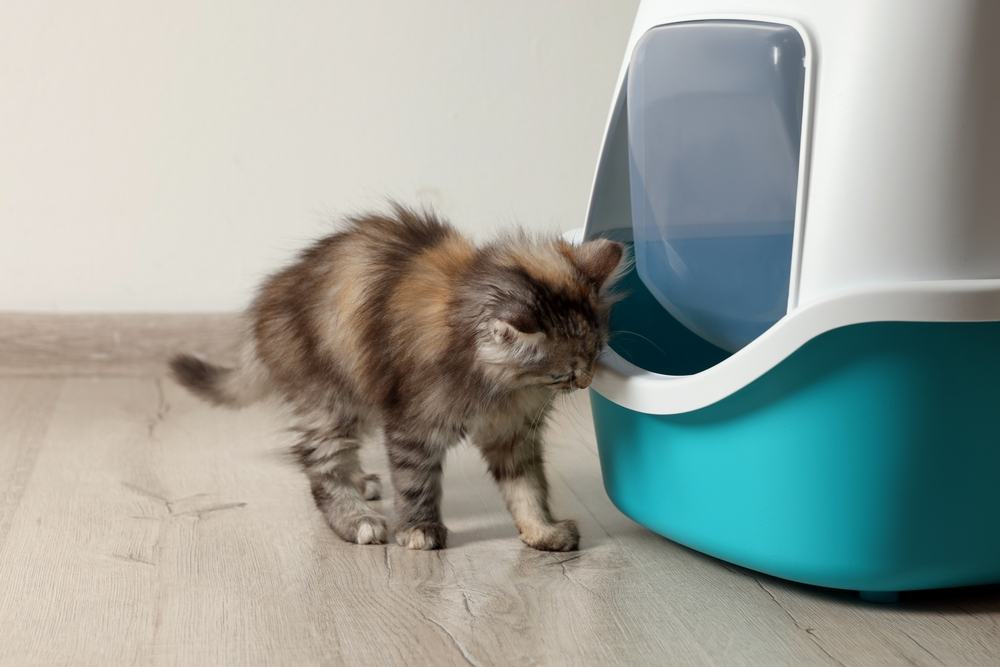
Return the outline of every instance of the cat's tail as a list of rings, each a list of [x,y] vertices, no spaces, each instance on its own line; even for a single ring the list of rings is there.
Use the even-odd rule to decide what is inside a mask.
[[[231,407],[244,407],[264,398],[272,391],[267,372],[259,361],[246,355],[242,363],[236,368],[225,367],[207,362],[189,354],[179,354],[170,360],[169,365],[175,379],[193,393],[203,399],[216,405]]]

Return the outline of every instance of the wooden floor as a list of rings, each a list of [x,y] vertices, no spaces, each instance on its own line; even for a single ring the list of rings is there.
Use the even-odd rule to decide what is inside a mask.
[[[561,405],[550,439],[551,473],[557,512],[581,522],[582,551],[568,554],[539,553],[521,545],[494,489],[471,449],[456,450],[447,463],[444,510],[453,546],[443,552],[410,552],[395,546],[353,546],[338,541],[314,509],[304,479],[282,455],[283,428],[275,408],[263,407],[233,413],[200,404],[163,376],[162,357],[171,349],[225,350],[236,324],[229,316],[53,316],[0,315],[0,664],[367,665],[869,664],[1000,665],[1000,587],[913,595],[897,606],[868,605],[849,595],[798,586],[751,573],[684,549],[642,529],[614,509],[603,490],[584,392]],[[369,457],[375,471],[385,471],[377,449]]]

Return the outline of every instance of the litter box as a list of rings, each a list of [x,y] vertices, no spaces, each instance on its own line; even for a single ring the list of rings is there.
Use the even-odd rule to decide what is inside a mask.
[[[613,311],[611,340],[592,386],[592,403],[604,483],[612,502],[635,521],[678,543],[747,568],[794,581],[856,591],[872,599],[891,600],[899,591],[1000,582],[1000,82],[1000,1],[913,2],[909,0],[662,0],[642,2],[629,40],[597,167],[584,236],[620,239],[631,248],[635,264],[621,285],[626,296]]]

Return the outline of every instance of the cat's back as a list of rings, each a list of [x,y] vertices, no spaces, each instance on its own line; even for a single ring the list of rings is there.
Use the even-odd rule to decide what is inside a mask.
[[[388,366],[406,363],[399,353],[413,352],[419,357],[438,349],[446,336],[447,303],[456,278],[476,253],[472,245],[451,226],[432,213],[394,206],[390,213],[354,216],[340,231],[320,240],[304,251],[297,262],[270,278],[252,308],[260,357],[276,372],[297,378],[338,376],[361,394],[380,393],[380,385],[399,370]]]
[[[403,261],[448,238],[459,237],[458,232],[449,224],[430,211],[419,211],[394,204],[391,213],[378,213],[355,216],[348,219],[348,225],[344,232],[344,240],[349,247],[344,250],[357,250],[374,260],[388,262],[396,260]]]

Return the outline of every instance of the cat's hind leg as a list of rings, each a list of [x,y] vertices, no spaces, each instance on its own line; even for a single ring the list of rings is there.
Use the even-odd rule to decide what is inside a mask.
[[[381,484],[377,475],[366,474],[361,467],[359,452],[363,439],[370,430],[365,420],[357,415],[342,411],[334,410],[320,415],[314,414],[303,417],[293,429],[299,436],[292,450],[310,481],[310,487],[316,504],[335,533],[346,541],[362,544],[385,544],[387,534],[386,519],[366,502],[381,497]]]
[[[395,505],[398,522],[395,531],[396,543],[409,549],[422,550],[442,549],[446,547],[448,531],[441,519],[442,470],[447,444],[396,429],[387,429],[385,438],[392,482],[395,492]]]

